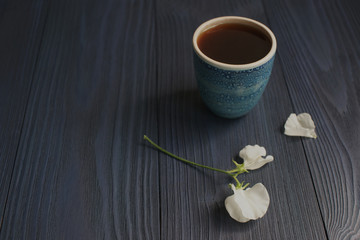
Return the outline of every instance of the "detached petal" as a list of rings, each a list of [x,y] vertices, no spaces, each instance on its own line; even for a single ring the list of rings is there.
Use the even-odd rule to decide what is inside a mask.
[[[290,136],[299,136],[312,138],[316,138],[317,136],[315,132],[315,125],[309,113],[302,113],[298,115],[291,113],[286,122],[284,127],[285,129],[284,134]]]
[[[245,169],[249,170],[253,170],[257,169],[261,167],[267,163],[273,161],[274,159],[272,155],[267,156],[266,155],[266,151],[264,147],[260,147],[259,145],[248,145],[240,151],[239,156],[244,159],[244,165]],[[262,156],[266,156],[264,159]]]
[[[240,222],[247,222],[250,220],[255,220],[264,216],[269,206],[270,200],[269,195],[264,185],[260,183],[256,183],[252,188],[248,188],[244,190],[242,189],[235,189],[235,185],[231,184],[232,189],[235,193],[225,199],[225,206],[230,216],[234,219]]]

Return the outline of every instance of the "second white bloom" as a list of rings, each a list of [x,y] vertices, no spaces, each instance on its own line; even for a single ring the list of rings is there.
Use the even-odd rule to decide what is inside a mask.
[[[225,199],[225,206],[230,216],[234,219],[240,222],[247,222],[250,220],[255,220],[264,216],[269,206],[270,200],[267,190],[263,184],[257,183],[251,188],[244,189],[240,188],[241,189],[236,189],[232,183],[231,186],[234,194],[230,196]]]

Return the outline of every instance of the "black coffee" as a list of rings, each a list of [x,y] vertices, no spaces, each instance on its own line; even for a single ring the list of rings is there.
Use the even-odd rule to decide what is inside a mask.
[[[254,62],[262,58],[267,55],[271,48],[271,40],[267,35],[258,29],[247,25],[232,23],[225,24],[221,24],[207,30],[199,35],[197,42],[198,46],[203,53],[212,59],[223,63],[232,64],[246,64]]]

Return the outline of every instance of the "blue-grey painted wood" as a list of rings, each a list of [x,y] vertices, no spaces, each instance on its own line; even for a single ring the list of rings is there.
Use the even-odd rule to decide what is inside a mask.
[[[224,15],[237,15],[250,17],[266,23],[266,17],[261,1],[227,1],[226,3],[218,1],[185,1],[157,1],[158,70],[159,88],[159,138],[162,146],[179,155],[200,163],[224,169],[230,169],[234,167],[231,160],[246,144],[259,144],[265,147],[269,154],[274,155],[275,161],[263,168],[240,177],[253,185],[258,182],[263,182],[269,192],[271,201],[268,213],[260,220],[243,224],[237,222],[230,218],[224,207],[224,199],[231,194],[228,184],[231,180],[227,176],[187,166],[163,155],[160,156],[161,208],[161,234],[164,239],[326,239],[326,235],[302,144],[299,138],[288,138],[282,134],[282,126],[288,116],[293,110],[280,63],[276,60],[273,74],[264,95],[257,106],[246,116],[240,119],[228,120],[216,117],[206,109],[199,96],[193,72],[191,39],[195,28],[202,22],[211,18]]]
[[[359,238],[359,126],[356,121],[360,114],[359,109],[360,40],[358,4],[355,0],[343,1],[279,1],[207,0],[193,1],[185,0],[69,1],[27,2],[17,1],[0,1],[0,30],[4,33],[0,40],[0,181],[1,239],[355,239]],[[278,38],[278,53],[270,82],[259,104],[245,117],[234,120],[221,119],[209,112],[200,99],[193,73],[191,39],[195,28],[205,20],[222,15],[238,15],[254,18],[270,26]],[[231,192],[227,185],[231,180],[227,176],[185,165],[156,151],[141,140],[144,133],[170,151],[196,162],[226,169],[233,168],[231,160],[246,144],[260,144],[274,157],[276,161],[239,178],[253,185],[260,181],[267,187],[271,200],[268,212],[262,219],[244,224],[238,223],[229,217],[224,207],[224,200]],[[317,126],[318,140],[284,137],[282,127],[290,112],[311,112]]]
[[[42,1],[26,1],[16,0],[14,1],[2,1],[0,4],[0,30],[1,34],[0,41],[0,187],[0,208],[1,220],[6,205],[8,192],[10,184],[21,131],[26,107],[38,54],[47,11],[46,6]],[[0,226],[1,231],[2,220]]]
[[[159,239],[160,228],[158,191],[159,192],[157,152],[144,147],[142,137],[144,133],[156,137],[157,132],[156,117],[156,68],[154,42],[154,20],[152,1],[52,1],[49,7],[47,20],[25,117],[10,190],[1,232],[0,239]]]
[[[360,239],[360,147],[360,126],[359,122],[360,112],[360,46],[359,15],[360,1],[313,1],[305,0],[299,5],[298,1],[287,1],[280,4],[278,1],[264,1],[271,25],[279,39],[279,61],[283,67],[284,74],[293,104],[296,112],[310,112],[315,121],[319,137],[315,141],[309,140],[303,140],[304,147],[320,207],[329,239]]]

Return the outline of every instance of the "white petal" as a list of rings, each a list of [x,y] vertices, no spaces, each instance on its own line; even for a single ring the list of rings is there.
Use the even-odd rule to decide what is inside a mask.
[[[317,136],[315,132],[315,125],[309,113],[304,113],[297,115],[293,113],[288,117],[288,118],[284,126],[285,130],[284,134],[290,136],[300,136],[312,138],[316,138]]]
[[[256,159],[260,156],[264,156],[266,155],[266,151],[264,147],[260,147],[259,145],[253,145],[255,146],[249,145],[248,145],[242,149],[239,154],[239,156],[245,160],[246,159]]]
[[[225,206],[231,217],[236,220],[240,222],[246,222],[250,220],[255,220],[264,216],[268,208],[270,201],[269,195],[264,185],[260,183],[256,183],[252,188],[248,188],[244,190],[242,189],[235,189],[234,184],[232,187],[234,194],[226,198],[225,202]]]
[[[258,169],[267,163],[272,161],[275,159],[270,155],[265,158],[262,157],[266,155],[266,151],[264,147],[261,147],[257,145],[251,146],[252,145],[248,145],[240,151],[239,156],[244,159],[244,165],[245,169],[250,170]]]

